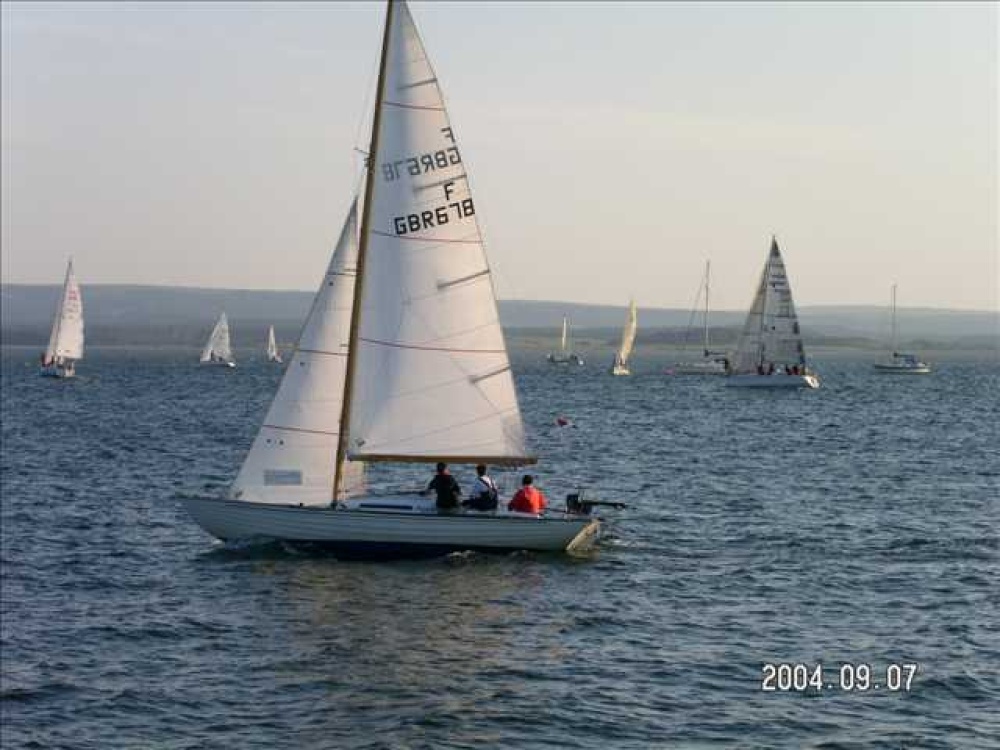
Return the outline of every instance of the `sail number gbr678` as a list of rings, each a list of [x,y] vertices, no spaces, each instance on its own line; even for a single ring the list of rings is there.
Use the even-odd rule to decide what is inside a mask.
[[[864,663],[845,663],[830,667],[821,664],[783,663],[764,663],[762,667],[760,690],[767,692],[803,692],[816,691],[864,692],[873,691],[902,692],[910,691],[914,676],[920,670],[917,663],[891,663],[880,669]]]
[[[453,218],[457,220],[474,215],[475,211],[472,197],[457,201],[453,201],[429,210],[394,217],[393,222],[396,235],[402,235],[448,224]],[[450,181],[443,186],[447,196],[449,186],[454,186]]]

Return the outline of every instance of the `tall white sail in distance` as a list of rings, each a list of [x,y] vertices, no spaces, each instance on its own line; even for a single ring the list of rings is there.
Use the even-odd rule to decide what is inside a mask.
[[[760,367],[795,365],[804,366],[806,362],[799,323],[795,310],[786,270],[776,239],[772,237],[772,241],[761,277],[740,338],[735,358],[734,371],[738,373],[756,372]]]
[[[59,360],[82,360],[84,349],[84,325],[81,293],[73,267],[72,259],[69,259],[64,283],[46,352],[46,361]]]
[[[232,361],[229,326],[226,314],[223,311],[218,319],[202,352],[200,361],[204,363],[214,360]]]
[[[289,363],[260,430],[231,489],[232,496],[251,502],[291,502],[311,506],[330,505],[332,498],[344,389],[357,256],[357,203],[352,204],[321,285],[317,292]],[[338,500],[357,493],[364,483],[364,466],[359,461],[343,466]]]
[[[268,361],[273,362],[280,362],[282,361],[277,349],[275,334],[273,325],[269,325],[268,334],[267,348],[266,352]]]
[[[386,29],[384,71],[371,164],[372,174],[363,236],[357,329],[350,392],[348,450],[351,458],[392,461],[447,461],[515,464],[531,462],[525,447],[523,427],[487,261],[462,158],[434,72],[405,2],[391,5]]]
[[[563,316],[562,323],[562,327],[560,351],[563,355],[567,355],[569,350],[569,339],[568,337],[569,325],[567,316]]]
[[[617,354],[616,361],[621,364],[626,365],[633,349],[637,331],[637,309],[634,300],[631,300],[628,311],[628,316],[623,330],[621,343]]]

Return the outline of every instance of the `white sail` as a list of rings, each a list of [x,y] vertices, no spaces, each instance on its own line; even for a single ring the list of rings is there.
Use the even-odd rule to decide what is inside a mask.
[[[230,340],[230,332],[226,315],[224,311],[220,316],[199,359],[202,363],[215,361],[233,362]]]
[[[352,366],[348,451],[352,458],[373,460],[520,463],[531,461],[525,447],[522,422],[495,299],[490,272],[463,161],[434,72],[405,3],[393,3],[386,31],[383,87],[376,119],[375,151],[371,155],[373,172],[361,251],[356,362]]]
[[[756,373],[762,369],[766,372],[772,365],[776,368],[797,365],[803,368],[806,363],[800,328],[785,267],[776,239],[772,238],[770,250],[738,345],[733,369],[735,373]]]
[[[568,333],[568,319],[565,315],[562,320],[561,344],[560,348],[561,354],[565,356],[569,354]]]
[[[623,331],[621,343],[616,358],[616,363],[626,365],[633,349],[637,331],[637,309],[634,300],[630,302],[627,320]]]
[[[290,502],[313,506],[325,506],[331,504],[344,388],[357,255],[357,206],[352,205],[321,285],[317,292],[289,364],[259,432],[231,489],[232,497],[253,502]],[[363,482],[363,464],[356,462],[345,467],[341,482],[340,499],[357,492]]]
[[[81,293],[73,268],[72,259],[68,264],[65,280],[45,355],[46,362],[82,359],[84,348],[84,325]]]
[[[267,353],[267,358],[269,362],[276,362],[280,363],[282,361],[277,349],[275,334],[273,325],[271,325],[268,330]]]
[[[359,461],[340,467],[341,454],[350,446],[352,459],[416,461],[441,460],[504,463],[526,462],[518,407],[474,210],[435,80],[403,1],[389,4],[362,222],[352,296],[350,269],[335,257],[265,423],[233,487],[232,498],[184,497],[181,501],[201,526],[220,539],[272,539],[318,543],[341,557],[434,556],[450,551],[576,550],[592,543],[602,526],[584,504],[539,515],[514,513],[438,512],[434,498],[415,493],[367,494],[344,498],[340,488],[355,482]],[[337,247],[353,239],[353,214]]]

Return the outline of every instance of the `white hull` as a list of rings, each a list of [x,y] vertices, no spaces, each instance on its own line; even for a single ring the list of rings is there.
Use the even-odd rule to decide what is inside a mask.
[[[584,363],[583,359],[577,355],[573,354],[566,356],[550,354],[547,358],[551,364],[560,365],[583,365]]]
[[[931,370],[930,366],[923,363],[913,365],[891,364],[875,364],[874,368],[877,372],[885,374],[930,374]]]
[[[726,367],[721,362],[705,361],[703,362],[689,362],[677,363],[670,368],[671,374],[680,375],[727,375]]]
[[[222,361],[204,361],[199,364],[206,366],[216,366],[230,368],[236,368],[236,362]]]
[[[734,387],[763,388],[819,388],[819,379],[814,375],[790,375],[776,372],[770,375],[761,375],[753,373],[732,375],[727,378],[726,385]]]
[[[627,366],[623,365],[614,365],[611,370],[611,374],[615,376],[626,376],[631,375],[631,371]]]
[[[600,521],[587,516],[556,514],[540,517],[519,514],[466,512],[440,513],[435,510],[398,510],[399,496],[385,497],[387,509],[356,509],[284,505],[209,498],[182,498],[181,502],[199,525],[215,537],[224,540],[273,540],[319,544],[345,556],[362,557],[396,557],[438,555],[471,549],[492,552],[523,550],[558,552],[584,548],[595,539],[600,529]],[[377,505],[378,498],[365,498],[364,505]],[[415,498],[415,507],[420,508],[426,501]]]

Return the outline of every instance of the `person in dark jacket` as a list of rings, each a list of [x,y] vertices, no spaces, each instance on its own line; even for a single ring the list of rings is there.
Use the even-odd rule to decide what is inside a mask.
[[[446,463],[440,461],[436,466],[436,473],[430,482],[425,493],[435,492],[437,497],[436,505],[439,510],[450,510],[458,507],[461,489],[457,481],[449,472]]]
[[[497,509],[498,503],[498,491],[495,483],[492,478],[488,476],[486,466],[481,464],[476,466],[477,477],[474,483],[469,497],[461,503],[465,507],[480,511],[493,511]]]

